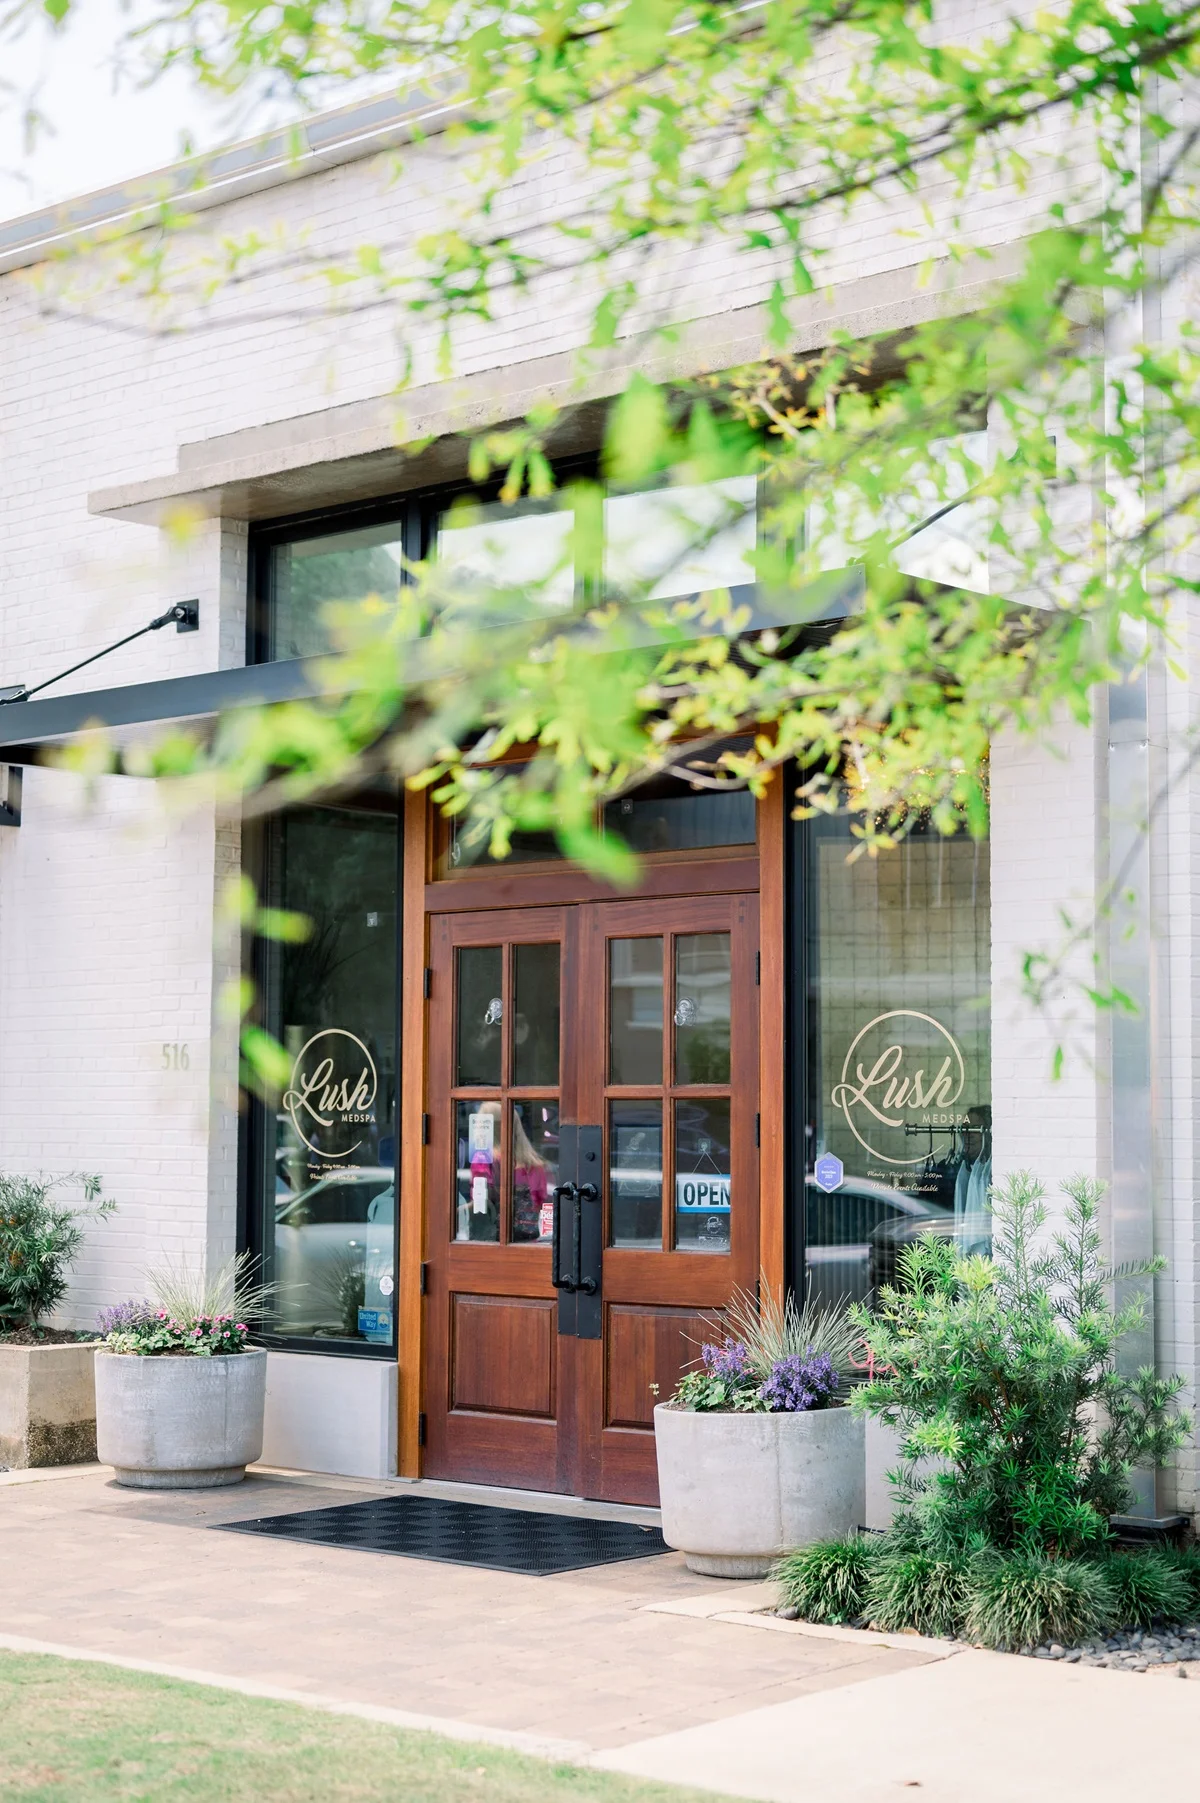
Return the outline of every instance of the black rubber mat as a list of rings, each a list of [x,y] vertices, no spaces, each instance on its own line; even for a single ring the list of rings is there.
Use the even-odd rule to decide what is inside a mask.
[[[668,1549],[658,1529],[630,1523],[507,1508],[422,1495],[385,1497],[348,1505],[217,1524],[222,1530],[539,1576],[664,1554]]]

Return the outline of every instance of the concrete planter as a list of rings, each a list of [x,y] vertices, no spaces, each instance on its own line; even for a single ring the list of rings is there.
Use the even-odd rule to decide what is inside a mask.
[[[223,1356],[139,1356],[98,1352],[96,1359],[96,1424],[98,1459],[114,1467],[117,1483],[133,1487],[161,1489],[220,1487],[242,1481],[247,1464],[261,1457],[267,1356],[263,1350]]]
[[[845,1407],[792,1413],[730,1413],[689,1411],[660,1403],[654,1412],[663,1533],[667,1543],[683,1551],[691,1571],[734,1579],[766,1576],[777,1557],[794,1547],[848,1534],[865,1522],[864,1421]]]
[[[85,1462],[96,1459],[96,1416],[93,1343],[38,1346],[0,1346],[0,1466],[16,1470]]]

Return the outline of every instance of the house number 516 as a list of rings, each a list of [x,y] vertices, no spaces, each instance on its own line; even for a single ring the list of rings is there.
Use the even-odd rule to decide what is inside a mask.
[[[162,1061],[161,1068],[165,1070],[188,1070],[190,1066],[189,1050],[187,1043],[174,1042],[162,1044]]]

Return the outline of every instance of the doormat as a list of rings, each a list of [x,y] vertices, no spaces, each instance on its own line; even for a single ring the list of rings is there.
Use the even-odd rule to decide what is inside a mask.
[[[390,1496],[352,1504],[212,1525],[222,1530],[531,1575],[542,1576],[664,1554],[668,1549],[659,1529],[626,1522],[570,1516],[418,1495]]]

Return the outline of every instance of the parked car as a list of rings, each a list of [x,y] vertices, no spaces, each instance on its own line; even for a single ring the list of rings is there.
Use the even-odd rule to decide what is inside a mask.
[[[916,1234],[930,1231],[954,1233],[953,1211],[931,1197],[898,1189],[871,1179],[850,1177],[835,1192],[824,1192],[811,1174],[806,1180],[805,1219],[805,1253],[808,1296],[819,1304],[830,1307],[849,1301],[868,1302],[882,1283],[893,1280],[898,1249]]]
[[[321,1177],[297,1195],[277,1196],[273,1280],[276,1330],[281,1333],[370,1339],[386,1343],[391,1339],[394,1281],[395,1201],[393,1173],[382,1166],[334,1173]]]
[[[900,1250],[920,1234],[932,1233],[945,1239],[956,1238],[962,1254],[991,1253],[991,1212],[974,1212],[956,1221],[953,1210],[934,1205],[926,1215],[902,1215],[880,1224],[872,1233],[870,1253],[870,1273],[872,1293],[883,1285],[896,1283]]]

